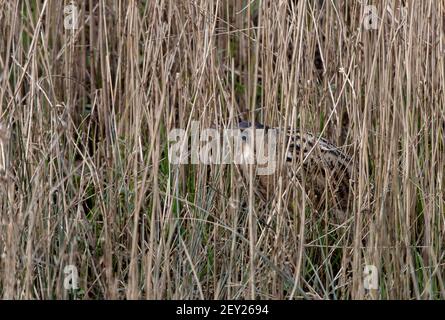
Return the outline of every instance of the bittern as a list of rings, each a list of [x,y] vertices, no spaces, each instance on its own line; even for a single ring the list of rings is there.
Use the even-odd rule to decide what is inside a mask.
[[[244,159],[257,152],[259,146],[267,150],[271,137],[276,137],[278,149],[285,144],[283,160],[277,171],[271,174],[257,175],[258,164],[254,164],[256,194],[263,200],[270,200],[276,193],[276,182],[280,177],[286,186],[290,182],[294,187],[304,188],[310,202],[316,210],[323,208],[331,210],[339,220],[344,220],[351,205],[352,196],[351,187],[354,183],[352,179],[353,165],[352,158],[342,151],[338,147],[324,139],[307,132],[304,133],[298,130],[284,130],[265,126],[259,123],[252,123],[245,121],[240,121],[238,127],[241,131],[241,149]],[[243,175],[247,181],[250,174],[249,166],[246,161],[239,166]],[[256,133],[254,138],[252,132],[262,131],[259,139]],[[271,129],[277,134],[272,136],[268,134]],[[259,140],[252,143],[255,139]]]

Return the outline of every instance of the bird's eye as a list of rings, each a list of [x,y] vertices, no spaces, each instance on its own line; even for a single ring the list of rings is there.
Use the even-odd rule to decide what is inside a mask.
[[[241,137],[243,141],[247,141],[247,134],[246,133],[242,133],[241,136]]]

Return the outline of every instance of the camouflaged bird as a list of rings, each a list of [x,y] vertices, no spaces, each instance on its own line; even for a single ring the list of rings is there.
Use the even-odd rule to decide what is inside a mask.
[[[320,210],[327,204],[329,210],[333,211],[339,220],[346,218],[351,207],[352,194],[351,189],[352,183],[353,163],[352,158],[331,143],[310,133],[304,133],[297,130],[284,130],[276,128],[270,128],[261,124],[244,121],[240,121],[238,127],[241,131],[242,143],[241,151],[245,158],[256,151],[258,146],[258,141],[252,144],[252,132],[259,129],[264,132],[264,139],[260,139],[259,143],[267,146],[270,138],[268,131],[272,129],[275,131],[277,140],[277,152],[285,142],[285,161],[280,170],[270,175],[261,175],[255,174],[255,187],[257,195],[264,201],[270,200],[276,191],[275,184],[277,180],[277,175],[283,179],[284,185],[291,183],[296,186],[300,185],[304,182],[306,192],[315,209]],[[240,166],[243,175],[248,181],[249,175],[249,166],[243,162]]]

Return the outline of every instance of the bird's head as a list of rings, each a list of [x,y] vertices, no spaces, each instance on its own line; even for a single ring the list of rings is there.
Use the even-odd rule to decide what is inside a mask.
[[[269,128],[257,122],[241,121],[240,121],[237,128],[241,130],[241,137],[244,143],[245,142],[249,142],[251,137],[252,132],[256,132],[254,130],[258,129],[262,129],[266,131]]]
[[[271,153],[268,148],[269,143],[268,134],[270,128],[258,122],[240,121],[238,124],[238,128],[241,132],[241,150],[243,161],[243,163],[252,163],[253,159],[258,160],[257,157],[265,154],[264,151],[265,149],[267,154]],[[259,153],[258,155],[258,150],[264,150]]]
[[[239,121],[237,129],[241,130],[240,131],[241,137],[241,150],[242,160],[243,164],[252,163],[254,155],[254,147],[252,143],[253,142],[252,137],[255,133],[255,129],[264,129],[263,125],[259,123],[246,121]]]

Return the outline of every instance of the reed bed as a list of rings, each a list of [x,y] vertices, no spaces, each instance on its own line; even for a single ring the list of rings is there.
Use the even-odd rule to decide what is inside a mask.
[[[7,299],[445,299],[445,2],[441,1],[375,0],[376,16],[369,22],[364,3],[355,0],[333,1],[117,0],[58,1],[54,0],[0,0],[0,297]],[[258,121],[274,127],[298,127],[329,139],[353,157],[356,165],[353,206],[345,223],[333,223],[328,211],[315,213],[301,189],[273,180],[274,200],[264,206],[254,194],[252,181],[242,182],[236,164],[173,164],[169,162],[169,131],[180,128],[190,131],[193,120],[202,128],[232,128],[240,118]],[[379,287],[366,289],[364,269],[374,265]],[[67,266],[74,268],[78,276],[77,289],[66,289]],[[63,12],[69,4],[78,8],[77,28],[65,28],[73,12]]]

